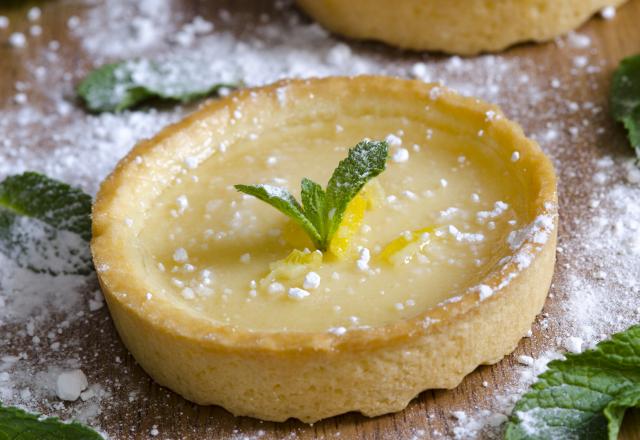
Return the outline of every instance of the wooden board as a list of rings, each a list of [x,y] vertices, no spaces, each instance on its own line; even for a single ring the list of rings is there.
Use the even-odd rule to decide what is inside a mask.
[[[156,438],[250,438],[279,439],[283,438],[400,439],[439,437],[452,437],[456,421],[451,415],[451,409],[472,411],[494,393],[500,393],[510,372],[517,367],[516,356],[509,356],[495,366],[482,367],[467,377],[459,387],[450,391],[427,391],[416,398],[404,412],[371,419],[353,413],[333,418],[309,426],[298,422],[270,423],[247,418],[235,418],[221,408],[197,406],[154,384],[138,366],[120,343],[105,308],[69,330],[81,339],[86,356],[83,367],[95,381],[108,380],[112,383],[112,405],[103,408],[99,423],[114,438],[152,438],[150,432],[155,426],[160,434]],[[544,73],[559,79],[562,84],[572,86],[562,91],[571,99],[582,102],[589,101],[606,108],[606,93],[611,72],[622,57],[640,52],[640,0],[632,0],[620,9],[614,22],[593,19],[579,31],[591,37],[593,47],[602,59],[602,69],[590,77],[594,82],[575,81],[570,64],[571,49],[557,44],[523,45],[508,51],[507,57],[527,59]],[[28,8],[37,3],[44,11],[41,21],[44,35],[23,51],[15,51],[6,44],[0,44],[0,105],[11,109],[15,82],[24,78],[26,67],[41,46],[54,38],[64,47],[78,45],[68,34],[67,18],[74,13],[80,14],[85,6],[75,2],[34,2],[0,3],[0,15],[10,16],[13,27],[27,27],[25,16]],[[576,140],[573,149],[559,157],[560,161],[585,171],[588,163],[605,148],[612,156],[629,154],[620,128],[607,120],[606,112]],[[232,11],[242,11],[250,21],[264,10],[278,16],[270,1],[212,1],[183,0],[180,4],[186,17],[200,15],[209,18],[221,4]],[[587,188],[567,174],[563,182],[572,184],[560,189],[563,220],[582,216],[571,201],[584,196]],[[374,54],[381,54],[397,61],[416,59],[417,55],[399,52],[377,44],[358,44]],[[640,412],[631,412],[626,420],[621,438],[627,440],[640,439]],[[538,342],[547,336],[535,325],[533,338],[522,341],[515,354],[538,354]],[[532,117],[519,119],[527,133],[536,123],[535,113],[553,105],[552,98],[548,96],[531,108]],[[62,61],[70,71],[87,63],[80,50],[65,50]],[[142,389],[141,397],[129,404],[129,392]],[[546,306],[547,311],[559,310],[554,298]],[[557,277],[562,277],[567,266],[559,263]],[[595,145],[603,139],[612,140],[604,148]],[[595,126],[605,126],[605,133],[595,133]],[[0,33],[0,41],[6,41],[6,33]],[[565,225],[560,234],[568,233]],[[123,362],[113,363],[117,356]],[[481,386],[487,380],[489,387]]]

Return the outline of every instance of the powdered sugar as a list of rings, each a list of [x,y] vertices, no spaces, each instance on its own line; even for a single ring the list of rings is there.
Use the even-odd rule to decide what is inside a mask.
[[[88,383],[86,376],[80,369],[70,371],[66,371],[59,374],[56,380],[56,394],[61,400],[74,401],[78,399],[83,391],[87,389]]]
[[[73,34],[77,35],[84,48],[101,62],[108,58],[119,58],[126,59],[142,55],[151,49],[156,48],[175,32],[176,26],[171,16],[173,0],[144,0],[133,2],[122,0],[111,0],[108,7],[103,7],[98,3],[93,7],[89,8],[84,16],[75,20],[75,25],[71,26]]]
[[[640,280],[638,276],[640,269],[640,187],[617,183],[605,191],[597,191],[593,200],[599,201],[590,221],[579,225],[579,238],[574,239],[570,246],[581,256],[579,263],[567,280],[569,291],[563,308],[574,336],[578,336],[592,343],[615,331],[619,331],[640,321],[640,314],[634,313],[640,306]],[[607,175],[612,179],[619,180],[623,167],[616,165],[608,169]],[[602,319],[603,312],[608,319]]]

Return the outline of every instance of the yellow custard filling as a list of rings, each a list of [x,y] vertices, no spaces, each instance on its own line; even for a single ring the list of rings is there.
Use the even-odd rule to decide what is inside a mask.
[[[516,145],[509,159],[486,147],[482,131],[474,137],[451,133],[404,118],[373,120],[364,133],[362,116],[353,122],[348,118],[335,122],[319,121],[310,126],[288,127],[286,132],[268,133],[222,145],[204,161],[189,157],[171,184],[165,185],[144,214],[137,238],[144,258],[150,295],[170,297],[202,318],[241,329],[259,331],[341,332],[358,327],[377,327],[414,316],[479,284],[509,251],[508,235],[528,225],[527,190],[519,169],[519,155]],[[319,256],[302,230],[284,215],[256,199],[237,192],[232,185],[240,183],[263,183],[285,187],[298,198],[301,178],[306,177],[325,183],[338,162],[345,157],[348,149],[364,137],[389,140],[390,156],[386,171],[369,184],[350,206],[332,251]]]

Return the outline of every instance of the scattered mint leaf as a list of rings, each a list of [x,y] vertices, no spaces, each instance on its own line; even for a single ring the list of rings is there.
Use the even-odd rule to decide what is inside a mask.
[[[623,124],[627,130],[629,140],[637,155],[640,159],[640,55],[636,55],[622,60],[618,68],[614,73],[612,83],[610,95],[610,102],[611,112],[614,118]]]
[[[324,251],[328,248],[333,235],[339,227],[349,202],[353,199],[369,180],[379,175],[386,167],[386,162],[388,155],[388,144],[384,141],[362,141],[353,148],[349,150],[347,158],[340,162],[329,181],[325,192],[319,184],[305,177],[301,184],[302,189],[301,193],[302,205],[287,191],[281,188],[267,185],[234,185],[238,191],[254,196],[268,203],[285,214],[293,218],[308,234],[317,248]]]
[[[0,251],[22,267],[26,267],[36,272],[85,274],[91,271],[92,266],[90,253],[86,244],[91,238],[91,197],[80,190],[35,172],[28,172],[8,177],[0,183]],[[38,227],[29,224],[31,218],[40,222]],[[66,256],[69,261],[61,261],[60,256]]]
[[[152,98],[157,98],[187,102],[214,94],[224,87],[232,88],[238,85],[232,78],[217,65],[187,58],[176,59],[152,60],[141,59],[108,64],[93,71],[78,86],[77,93],[84,101],[88,109],[93,112],[119,112]]]
[[[58,229],[67,230],[75,233],[88,241],[91,237],[91,221],[90,217],[92,202],[91,197],[80,190],[36,172],[25,172],[25,173],[8,177],[0,183],[0,207],[18,215],[36,218]]]
[[[605,409],[604,413],[609,423],[609,439],[613,440],[617,439],[619,430],[622,424],[625,412],[630,408],[640,408],[640,384],[636,384],[635,386],[630,388],[619,395],[614,401],[610,402]]]
[[[637,156],[640,158],[640,106],[629,115],[623,118],[622,122],[627,130],[629,140],[632,146],[635,148]]]
[[[9,440],[13,439],[28,440],[103,440],[103,437],[95,431],[77,422],[64,423],[53,417],[49,418],[44,418],[38,415],[32,414],[15,407],[5,407],[0,404],[0,440]]]
[[[617,439],[625,410],[640,405],[640,325],[636,325],[623,332],[614,335],[609,339],[598,344],[595,349],[586,351],[580,354],[567,354],[565,360],[557,360],[549,363],[547,371],[540,376],[529,392],[522,397],[516,405],[506,431],[506,440],[539,440],[555,438],[578,439]]]

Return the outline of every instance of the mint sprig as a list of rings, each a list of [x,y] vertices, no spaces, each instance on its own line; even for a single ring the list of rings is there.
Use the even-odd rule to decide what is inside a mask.
[[[567,354],[565,360],[557,360],[549,363],[547,371],[540,376],[529,392],[522,397],[515,406],[511,420],[507,427],[505,438],[510,440],[577,439],[617,439],[619,431],[626,409],[640,406],[640,325],[636,325],[623,332],[613,335],[609,340],[599,343],[594,349],[578,354]]]
[[[68,231],[76,234],[86,241],[91,240],[91,212],[92,198],[79,189],[34,172],[25,173],[8,177],[0,183],[0,251],[21,266],[38,272],[86,274],[92,269],[90,254],[87,249],[67,249],[73,258],[70,265],[61,268],[58,261],[51,261],[51,257],[59,253],[60,249],[51,247],[56,245],[56,239],[61,231]],[[42,233],[35,238],[19,226],[24,217],[33,218],[45,224]]]
[[[23,440],[104,440],[100,434],[88,427],[76,422],[65,423],[54,417],[46,418],[39,415],[29,413],[21,409],[13,407],[5,407],[0,404],[0,440],[18,439]]]
[[[342,221],[347,206],[369,180],[377,176],[385,170],[388,153],[388,144],[384,141],[372,141],[364,140],[348,151],[348,157],[341,161],[330,179],[325,190],[317,183],[307,178],[303,179],[301,185],[301,204],[284,188],[264,184],[254,185],[234,185],[237,190],[246,194],[251,195],[269,204],[291,218],[303,228],[318,249],[325,251],[328,247],[334,234]]]
[[[230,81],[228,74],[200,61],[185,58],[181,59],[151,60],[140,59],[109,64],[103,66],[91,72],[78,86],[77,93],[84,101],[88,109],[93,112],[118,112],[137,105],[152,98],[157,98],[185,102],[191,101],[214,94],[224,87],[232,88],[237,86],[236,81]]]
[[[257,198],[269,204],[291,218],[303,228],[311,238],[315,244],[321,243],[322,238],[317,228],[307,216],[303,208],[298,202],[286,189],[275,186],[262,184],[256,185],[239,185],[233,186],[239,191]]]
[[[610,95],[610,104],[611,112],[614,118],[625,126],[631,146],[635,149],[636,154],[640,159],[640,55],[636,55],[622,60],[618,68],[614,73],[612,83]]]

